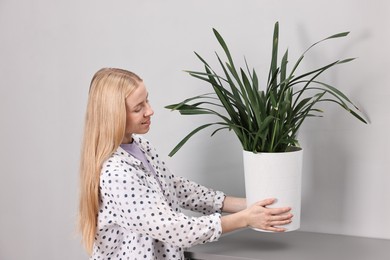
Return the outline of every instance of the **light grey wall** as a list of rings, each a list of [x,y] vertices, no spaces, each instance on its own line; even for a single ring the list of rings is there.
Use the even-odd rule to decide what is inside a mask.
[[[365,126],[334,106],[325,106],[325,118],[308,121],[300,132],[301,142],[305,150],[302,230],[385,238],[390,239],[390,192],[388,188],[390,181],[389,135],[390,129],[389,105],[390,91],[390,63],[389,1],[338,0],[318,1],[236,1],[228,0],[104,1],[0,0],[0,122],[1,166],[0,195],[0,260],[29,259],[86,259],[75,232],[78,189],[78,157],[89,81],[95,71],[106,66],[127,68],[140,74],[146,82],[155,111],[152,129],[147,136],[155,144],[174,172],[230,194],[240,196],[244,194],[241,151],[235,137],[229,133],[222,133],[212,138],[205,132],[195,137],[173,158],[167,158],[166,154],[188,131],[206,119],[183,117],[165,110],[163,106],[194,94],[208,92],[207,88],[184,73],[183,69],[199,69],[200,65],[193,54],[194,49],[210,61],[214,59],[214,50],[219,50],[210,29],[216,27],[228,42],[237,61],[242,64],[244,54],[250,64],[256,67],[264,82],[268,65],[273,23],[280,20],[282,49],[289,47],[291,58],[297,57],[311,43],[334,33],[349,30],[353,33],[346,39],[330,42],[310,53],[306,67],[313,66],[341,57],[360,57],[351,64],[339,67],[326,76],[328,81],[340,86],[369,116],[372,124]]]

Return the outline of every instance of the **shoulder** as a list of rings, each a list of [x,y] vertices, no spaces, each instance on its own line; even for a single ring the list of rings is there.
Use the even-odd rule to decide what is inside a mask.
[[[123,168],[134,167],[138,167],[140,163],[140,162],[122,148],[119,146],[113,154],[103,163],[102,168],[102,173],[112,170],[117,170]]]
[[[118,147],[116,151],[104,162],[101,169],[100,180],[101,185],[104,184],[108,185],[120,182],[131,179],[134,180],[138,180],[138,179],[142,180],[144,174],[141,168],[141,162],[133,157],[120,147]]]

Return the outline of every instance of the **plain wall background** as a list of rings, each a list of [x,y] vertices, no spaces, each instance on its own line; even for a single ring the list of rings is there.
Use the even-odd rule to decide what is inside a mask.
[[[150,99],[155,111],[152,128],[147,137],[153,142],[174,172],[216,189],[238,196],[244,196],[242,156],[240,145],[232,133],[223,132],[210,139],[211,130],[195,136],[173,159],[166,156],[176,143],[193,128],[207,119],[183,117],[162,107],[187,97],[209,91],[208,87],[184,73],[185,69],[201,69],[200,64],[192,51],[196,51],[209,61],[215,62],[214,50],[221,52],[210,28],[216,27],[228,43],[237,63],[243,65],[243,55],[261,76],[261,81],[265,83],[270,58],[272,31],[275,20],[280,22],[281,51],[289,48],[291,64],[311,43],[333,34],[344,31],[352,31],[349,37],[327,43],[315,49],[307,56],[304,68],[311,68],[339,58],[358,57],[354,62],[334,69],[326,75],[326,80],[338,86],[369,115],[371,125],[362,124],[337,107],[324,104],[325,118],[308,120],[300,132],[301,144],[305,150],[303,190],[302,230],[390,239],[390,165],[389,148],[390,118],[389,113],[390,83],[390,30],[390,2],[386,0],[368,1],[359,0],[297,1],[238,1],[228,0],[104,1],[0,0],[0,86],[1,90],[0,115],[0,152],[1,168],[0,191],[0,260],[49,259],[87,259],[75,231],[78,200],[78,158],[89,82],[94,72],[103,67],[121,67],[135,71],[143,77],[150,92]]]

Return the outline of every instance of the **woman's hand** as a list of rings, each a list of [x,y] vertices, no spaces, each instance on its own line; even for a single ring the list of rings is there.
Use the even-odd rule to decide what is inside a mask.
[[[293,215],[290,213],[291,208],[287,207],[279,208],[266,208],[275,202],[275,199],[266,199],[261,201],[257,202],[244,211],[246,211],[247,224],[249,227],[262,229],[265,230],[277,232],[283,232],[287,229],[279,227],[291,223]]]
[[[279,208],[266,208],[275,202],[275,199],[266,199],[255,203],[251,206],[239,212],[230,215],[222,216],[221,220],[222,226],[222,232],[225,233],[236,230],[242,228],[249,227],[261,229],[269,231],[279,232],[283,232],[287,229],[280,227],[281,226],[291,223],[293,215],[290,212],[291,208],[287,207]]]

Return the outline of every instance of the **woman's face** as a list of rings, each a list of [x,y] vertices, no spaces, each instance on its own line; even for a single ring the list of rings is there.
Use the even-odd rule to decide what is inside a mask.
[[[148,132],[150,128],[151,121],[151,117],[154,113],[149,103],[148,97],[148,93],[145,86],[143,82],[140,82],[138,87],[126,98],[126,129],[124,138],[122,143],[128,143],[132,142],[131,134],[144,134]]]

